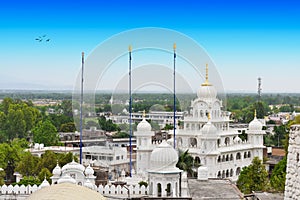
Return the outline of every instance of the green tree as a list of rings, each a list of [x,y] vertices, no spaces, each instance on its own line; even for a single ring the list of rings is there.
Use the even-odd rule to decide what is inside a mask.
[[[44,154],[43,153],[37,165],[37,171],[41,171],[43,168],[47,168],[51,173],[52,171],[56,165],[58,160],[58,156],[52,151],[48,150],[46,150]]]
[[[67,122],[69,123],[62,124],[60,127],[59,131],[62,132],[75,132],[76,131],[76,127],[74,122]]]
[[[67,164],[68,163],[72,162],[73,160],[77,162],[78,162],[78,158],[74,156],[70,151],[69,153],[63,154],[58,154],[58,161],[60,166],[63,166]]]
[[[238,188],[239,188],[243,193],[248,194],[252,193],[252,191],[264,191],[267,189],[268,185],[268,174],[262,162],[258,157],[254,157],[252,161],[251,165],[248,166],[243,168],[238,178],[237,183]]]
[[[38,175],[38,178],[40,181],[41,182],[46,178],[49,183],[51,184],[52,181],[50,177],[52,176],[52,173],[48,170],[50,169],[44,168],[43,168]]]
[[[174,126],[170,124],[166,124],[164,128],[162,129],[165,130],[171,130],[175,127]]]
[[[188,176],[192,176],[194,175],[193,173],[193,169],[194,167],[198,167],[200,166],[196,165],[195,166],[194,159],[188,152],[188,150],[184,151],[183,153],[183,151],[179,151],[179,157],[178,161],[176,165],[178,168],[187,172]]]
[[[16,184],[21,185],[26,185],[24,186],[31,185],[40,185],[41,183],[41,182],[38,177],[28,176],[24,176],[22,180],[18,183]]]
[[[34,127],[32,131],[33,135],[33,139],[35,143],[42,143],[46,146],[54,145],[57,144],[59,139],[57,131],[54,125],[48,120],[47,120],[43,122],[42,121],[38,123],[36,127]]]
[[[120,131],[120,129],[117,124],[115,124],[111,121],[113,120],[108,119],[110,120],[105,120],[107,119],[103,116],[102,116],[98,118],[98,121],[101,129],[109,132],[116,131]]]
[[[274,127],[274,131],[275,133],[273,137],[274,143],[275,144],[278,146],[283,146],[284,142],[284,138],[285,140],[287,133],[288,135],[287,128],[285,125],[280,125],[282,126],[276,126]]]
[[[39,159],[39,158],[34,156],[29,152],[24,152],[21,156],[20,161],[18,162],[15,170],[24,176],[35,176],[37,172],[37,166]]]
[[[24,119],[24,115],[21,109],[18,109],[16,110],[12,108],[9,108],[7,118],[7,131],[9,139],[11,140],[18,137],[19,138],[24,138],[24,137],[26,133],[26,123]]]
[[[11,181],[14,179],[13,174],[17,165],[17,164],[20,160],[21,156],[24,152],[24,149],[29,146],[27,141],[23,139],[13,139],[15,140],[9,142],[0,144],[0,166],[3,170],[4,169],[6,176],[6,180],[10,182]]]
[[[286,172],[286,168],[287,160],[286,155],[280,162],[276,164],[271,176],[270,181],[271,185],[276,191],[283,192],[285,188]]]
[[[60,106],[60,107],[63,111],[63,113],[64,115],[69,117],[71,118],[73,117],[72,106],[72,101],[70,100],[63,100]]]

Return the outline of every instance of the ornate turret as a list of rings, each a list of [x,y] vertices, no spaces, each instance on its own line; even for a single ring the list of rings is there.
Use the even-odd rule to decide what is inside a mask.
[[[209,84],[208,75],[208,64],[206,64],[206,71],[205,82],[202,84],[201,85],[200,89],[198,91],[197,96],[202,99],[215,99],[217,95],[217,92],[213,85],[210,82]]]

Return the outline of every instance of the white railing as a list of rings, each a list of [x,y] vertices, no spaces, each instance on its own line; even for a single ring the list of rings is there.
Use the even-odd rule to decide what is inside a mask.
[[[125,186],[116,185],[118,186],[112,185],[106,185],[104,186],[102,185],[97,186],[99,187],[95,186],[94,190],[105,196],[122,195],[133,195],[147,195],[148,193],[148,188],[144,186],[135,185],[135,186],[132,185],[123,187]],[[13,186],[13,185],[4,185],[0,186],[0,195],[26,195],[31,194],[36,191],[40,189],[42,188],[36,185],[32,185],[27,186],[21,185],[22,186],[17,185]],[[47,186],[50,187],[52,186]]]

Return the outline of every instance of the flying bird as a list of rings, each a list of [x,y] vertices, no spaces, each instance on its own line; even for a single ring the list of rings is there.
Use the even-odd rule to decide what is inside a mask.
[[[50,41],[50,38],[45,37],[48,35],[44,34],[46,35],[39,36],[36,38],[35,39],[36,41],[41,42],[43,41],[48,42]],[[47,39],[46,40],[46,38],[47,38]]]

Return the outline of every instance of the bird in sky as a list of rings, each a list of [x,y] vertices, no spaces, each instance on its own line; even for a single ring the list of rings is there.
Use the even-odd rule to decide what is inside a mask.
[[[41,42],[43,41],[48,42],[50,41],[50,38],[47,38],[46,40],[46,36],[48,35],[44,34],[46,35],[39,36],[36,38],[35,39],[36,41]]]

